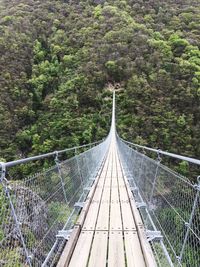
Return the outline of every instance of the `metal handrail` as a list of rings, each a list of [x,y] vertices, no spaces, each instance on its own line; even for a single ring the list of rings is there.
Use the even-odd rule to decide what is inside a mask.
[[[64,149],[65,150],[54,151],[49,153],[43,154],[36,156],[26,158],[13,161],[7,162],[0,162],[0,167],[2,170],[2,166],[6,167],[12,167],[20,164],[27,163],[31,161],[34,161],[49,157],[54,156],[70,151],[94,145],[100,144],[103,140],[99,141],[83,145],[70,148]]]
[[[160,150],[161,149],[156,149],[140,145],[129,142],[121,138],[120,138],[124,143],[137,147],[153,152],[174,158],[181,160],[182,160],[195,164],[200,165],[200,160],[193,158],[189,157],[176,154]]]

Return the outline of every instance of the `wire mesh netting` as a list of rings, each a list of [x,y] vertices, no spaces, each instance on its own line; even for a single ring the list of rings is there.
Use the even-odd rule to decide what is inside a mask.
[[[159,230],[163,236],[160,242],[154,243],[152,241],[152,247],[159,266],[173,266],[200,267],[200,198],[199,194],[200,188],[198,182],[196,185],[192,183],[186,178],[177,173],[165,166],[161,164],[159,154],[157,160],[152,159],[125,144],[122,140],[118,138],[118,145],[121,157],[122,158],[131,187],[137,189],[133,191],[135,198],[138,203],[144,202],[147,205],[141,205],[140,212],[147,230]],[[163,254],[167,257],[168,261],[164,259]]]
[[[80,212],[80,207],[75,207],[75,203],[84,201],[87,196],[88,192],[85,187],[91,186],[97,173],[99,167],[103,160],[108,148],[109,139],[85,152],[67,160],[60,162],[56,156],[55,166],[41,172],[19,180],[11,179],[7,180],[9,168],[1,177],[0,184],[0,266],[12,267],[29,266],[55,266],[66,242],[66,237],[61,234],[62,230],[66,231],[72,229]]]

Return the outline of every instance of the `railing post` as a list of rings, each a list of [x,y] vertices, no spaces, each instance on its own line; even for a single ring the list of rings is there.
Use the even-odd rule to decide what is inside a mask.
[[[157,178],[158,174],[159,167],[162,159],[161,158],[159,152],[157,154],[157,162],[155,174],[153,182],[152,189],[150,195],[150,197],[149,202],[151,206],[152,204],[152,200],[155,188]]]
[[[133,166],[133,168],[131,170],[133,178],[135,179],[134,174],[135,165],[136,161],[136,156],[138,152],[137,148],[135,147],[136,148],[131,147],[131,150],[134,151],[134,155],[132,160]]]
[[[143,148],[143,153],[144,154],[140,153],[142,156],[141,164],[138,177],[138,181],[137,185],[140,190],[140,188],[139,184],[141,183],[141,179],[143,170],[142,171],[144,163],[145,152]]]
[[[64,198],[67,205],[68,203],[68,202],[65,189],[64,186],[65,186],[62,175],[62,172],[59,159],[58,158],[58,152],[56,152],[55,162],[58,170],[58,176],[59,176],[62,187]]]
[[[14,221],[15,224],[21,240],[25,255],[27,263],[30,267],[32,266],[31,261],[31,257],[28,252],[28,250],[26,246],[24,238],[20,227],[21,223],[19,221],[14,207],[10,193],[10,190],[8,186],[8,182],[6,178],[6,168],[5,164],[1,162],[0,164],[1,168],[1,170],[0,183],[1,183],[6,196],[9,202],[10,207],[11,209],[11,213],[13,217]]]
[[[194,200],[192,210],[190,216],[189,222],[187,223],[185,223],[185,225],[187,228],[183,243],[180,253],[179,257],[178,258],[179,262],[181,263],[183,256],[185,248],[189,234],[190,229],[191,227],[195,212],[198,202],[200,191],[200,176],[198,176],[197,179],[197,184],[193,187],[197,190]]]
[[[130,159],[131,157],[132,149],[129,145],[128,148],[129,148],[126,155],[127,159]]]
[[[77,164],[78,172],[81,182],[83,188],[83,180],[81,171],[79,165],[78,157],[77,153],[77,149],[75,146],[75,156]]]
[[[86,164],[86,165],[88,176],[89,179],[90,171],[88,167],[88,164],[86,156],[84,155],[85,160]]]

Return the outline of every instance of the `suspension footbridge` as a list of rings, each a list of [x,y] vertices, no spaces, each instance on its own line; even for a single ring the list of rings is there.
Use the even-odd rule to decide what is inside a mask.
[[[161,163],[161,157],[168,157],[173,160],[183,160],[196,166],[200,165],[199,160],[178,155],[130,143],[121,139],[116,132],[115,121],[115,92],[113,98],[112,124],[109,134],[104,141],[11,162],[1,163],[0,196],[0,266],[49,266],[90,267],[113,266],[126,267],[183,266],[200,267],[200,188],[199,177],[195,184]],[[33,164],[46,160],[50,160],[54,159],[55,165],[48,169],[32,174],[28,177],[17,179],[15,168],[29,164],[30,170],[35,170]],[[76,154],[67,160],[63,160],[63,154],[72,153]],[[156,157],[151,158],[147,156],[146,152],[154,153]]]

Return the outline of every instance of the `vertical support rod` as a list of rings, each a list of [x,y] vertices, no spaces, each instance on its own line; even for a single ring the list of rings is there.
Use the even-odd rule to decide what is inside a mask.
[[[128,150],[126,156],[127,159],[131,159],[132,150],[131,147],[128,146]]]
[[[136,159],[137,150],[136,150],[132,147],[131,146],[131,151],[134,152],[134,153],[132,161],[133,164],[132,173],[133,178],[135,181],[134,172],[135,167]]]
[[[21,240],[25,255],[27,263],[30,267],[32,266],[31,261],[31,257],[29,255],[28,250],[26,246],[25,242],[20,226],[20,222],[18,220],[17,214],[16,214],[14,206],[11,198],[10,191],[7,185],[6,172],[6,168],[5,164],[1,163],[1,174],[0,181],[2,184],[6,197],[8,198],[11,210],[11,213],[13,217],[15,224]],[[5,181],[5,185],[4,183]]]
[[[158,172],[161,160],[160,154],[158,152],[157,162],[155,174],[154,178],[151,192],[149,202],[151,206],[152,203],[153,193],[154,193],[156,182],[158,174]]]
[[[189,234],[189,233],[192,223],[196,208],[197,204],[198,204],[198,200],[200,192],[200,176],[198,176],[197,179],[198,182],[196,186],[195,186],[197,191],[196,194],[193,204],[192,211],[190,215],[190,217],[189,221],[186,225],[187,228],[185,236],[182,247],[180,254],[180,256],[178,258],[179,262],[181,262],[183,257],[183,255],[187,241]]]
[[[90,170],[89,170],[86,156],[84,155],[85,160],[86,164],[87,171],[88,175],[88,180],[90,175]]]
[[[138,179],[137,183],[136,183],[139,189],[140,189],[140,185],[139,185],[141,181],[142,174],[143,170],[144,160],[145,154],[140,153],[142,156],[141,164],[139,172]]]
[[[162,241],[161,239],[160,244],[163,250],[168,262],[170,266],[170,267],[174,267],[174,264],[173,264],[170,256],[163,242],[163,239]]]
[[[129,174],[129,178],[132,177],[130,178],[134,179],[133,172],[134,168],[133,163],[134,165],[134,161],[131,162],[132,148],[130,147],[128,147],[129,153],[128,152],[126,156],[127,158],[127,162],[126,167],[127,165],[126,169],[127,167],[127,171]]]
[[[79,165],[78,157],[77,152],[77,148],[75,148],[75,156],[77,164],[78,171],[81,182],[82,188],[83,186],[83,179],[81,171]]]
[[[62,187],[64,198],[67,205],[68,205],[68,202],[64,186],[65,186],[62,175],[62,172],[60,164],[58,157],[58,153],[56,151],[56,156],[55,161],[58,171],[58,176],[59,176]]]

